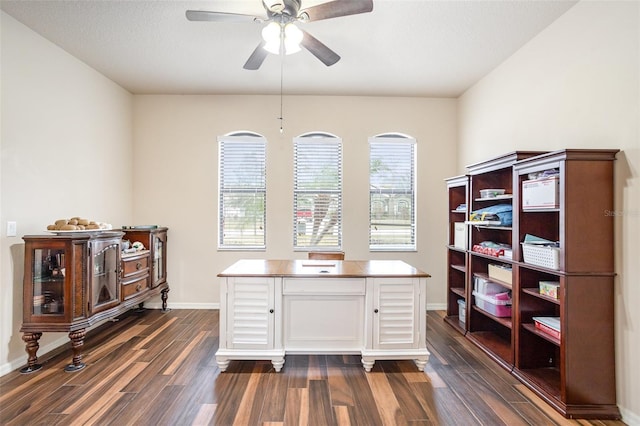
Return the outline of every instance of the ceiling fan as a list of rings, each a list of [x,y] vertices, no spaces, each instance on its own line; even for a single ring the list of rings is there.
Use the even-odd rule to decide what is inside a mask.
[[[198,10],[186,10],[186,16],[189,21],[234,22],[251,22],[268,23],[262,30],[263,38],[246,62],[243,68],[250,70],[255,70],[259,69],[269,52],[280,53],[283,49],[286,54],[300,50],[299,46],[304,47],[327,66],[331,66],[340,60],[340,56],[306,31],[300,29],[293,23],[298,22],[303,23],[370,12],[373,10],[373,0],[333,0],[301,10],[301,0],[261,0],[266,13],[262,16],[256,16],[247,14]]]

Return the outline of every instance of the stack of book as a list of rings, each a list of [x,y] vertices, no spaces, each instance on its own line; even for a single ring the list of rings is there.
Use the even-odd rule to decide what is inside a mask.
[[[561,337],[560,317],[533,317],[536,329],[540,330],[540,331],[558,339],[562,338]]]

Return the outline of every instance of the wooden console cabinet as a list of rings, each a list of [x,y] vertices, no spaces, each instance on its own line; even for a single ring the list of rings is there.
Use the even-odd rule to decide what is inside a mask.
[[[121,252],[121,243],[124,233],[120,231],[105,231],[101,232],[85,232],[63,233],[56,235],[25,235],[25,263],[23,293],[23,322],[21,330],[28,355],[28,365],[20,371],[27,374],[42,368],[37,362],[38,342],[43,332],[68,332],[73,351],[72,363],[64,369],[71,372],[84,368],[81,352],[87,328],[101,321],[115,317],[136,305],[142,306],[145,300],[160,294],[165,308],[169,289],[165,275],[160,283],[152,286],[149,262],[152,249],[123,256]]]
[[[276,371],[280,371],[284,363],[285,354],[317,353],[330,354],[361,354],[363,367],[369,372],[377,359],[412,359],[422,372],[430,355],[426,347],[426,279],[430,276],[400,261],[283,260],[241,260],[221,273],[220,338],[216,359],[221,370],[225,372],[230,360],[270,359]]]

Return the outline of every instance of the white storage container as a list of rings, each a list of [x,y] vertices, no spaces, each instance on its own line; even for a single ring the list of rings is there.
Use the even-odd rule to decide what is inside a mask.
[[[460,327],[465,328],[466,320],[466,301],[463,299],[458,299],[457,304],[458,302],[459,318]]]
[[[467,239],[467,225],[463,222],[454,222],[454,246],[460,249],[465,250],[467,245],[466,243]]]
[[[474,276],[474,292],[485,295],[492,295],[504,292],[506,290],[503,286],[496,283],[490,281],[478,276]]]

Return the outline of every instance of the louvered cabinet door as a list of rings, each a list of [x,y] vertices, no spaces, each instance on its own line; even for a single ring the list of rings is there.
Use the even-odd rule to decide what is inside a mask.
[[[396,278],[375,278],[373,284],[373,350],[396,349],[409,349],[418,348],[420,332],[419,327],[419,302],[420,288],[418,279]]]
[[[240,349],[272,349],[274,345],[274,293],[275,283],[273,278],[251,277],[235,277],[228,287],[227,308],[227,348]]]

